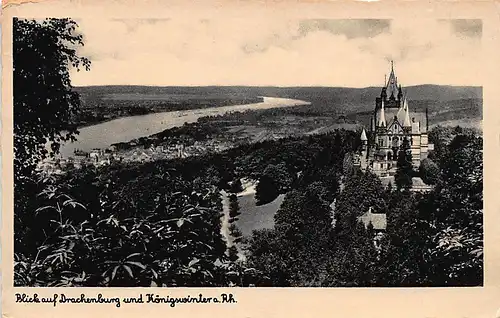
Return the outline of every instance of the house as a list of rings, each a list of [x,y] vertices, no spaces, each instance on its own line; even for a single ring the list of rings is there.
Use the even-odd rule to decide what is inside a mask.
[[[374,213],[371,206],[368,211],[358,218],[358,222],[362,222],[366,230],[370,224],[373,226],[374,233],[373,242],[376,249],[380,251],[381,241],[385,234],[387,226],[387,218],[385,213]]]
[[[414,192],[428,192],[432,190],[433,188],[433,186],[425,184],[421,178],[419,177],[413,177],[412,180],[412,186],[410,190]]]

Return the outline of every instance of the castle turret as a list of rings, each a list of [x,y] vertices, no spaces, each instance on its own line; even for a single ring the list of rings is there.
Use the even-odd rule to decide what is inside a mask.
[[[367,145],[368,141],[368,140],[365,129],[363,128],[360,138],[362,145]]]
[[[360,139],[361,139],[362,142],[367,142],[368,140],[365,129],[363,128]]]
[[[393,64],[392,60],[391,63],[391,73],[390,73],[388,81],[386,85],[386,93],[389,99],[394,100],[398,97],[399,90],[398,88],[397,79],[395,75]]]
[[[382,100],[381,105],[381,107],[378,113],[378,118],[377,127],[385,127],[386,125],[385,113],[384,100]]]
[[[362,167],[366,167],[366,160],[368,156],[368,140],[366,132],[364,128],[363,127],[360,138],[361,142],[361,163]]]
[[[409,109],[407,100],[405,99],[404,103],[404,107],[403,112],[404,110],[404,118],[403,127],[407,128],[411,128],[412,126],[410,119]]]

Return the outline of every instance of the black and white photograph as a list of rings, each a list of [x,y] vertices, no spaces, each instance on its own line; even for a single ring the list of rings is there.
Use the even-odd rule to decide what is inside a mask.
[[[276,13],[276,19],[237,16],[197,18],[123,18],[83,16],[34,18],[23,16],[13,17],[12,50],[13,71],[14,287],[483,287],[483,84],[481,78],[483,26],[482,19],[439,19],[416,15],[413,19],[297,19]]]

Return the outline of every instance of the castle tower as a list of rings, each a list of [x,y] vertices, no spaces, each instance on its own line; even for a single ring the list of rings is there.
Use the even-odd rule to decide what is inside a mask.
[[[404,105],[404,110],[403,108],[404,113],[404,117],[403,126],[405,128],[411,128],[411,125],[409,111],[407,100],[405,98]]]
[[[379,109],[378,114],[378,118],[377,127],[386,127],[385,111],[384,100],[382,100],[381,108]]]
[[[363,128],[360,138],[362,147],[362,150],[366,150],[367,148],[368,140],[365,129]]]
[[[393,61],[391,61],[391,73],[390,73],[386,88],[386,93],[389,100],[397,100],[399,92],[397,81],[397,77],[395,76],[394,67]]]
[[[428,111],[422,112],[410,111],[406,92],[404,92],[402,86],[398,83],[398,79],[395,74],[393,61],[391,63],[391,70],[389,76],[385,80],[380,95],[376,98],[374,111],[370,123],[370,130],[369,139],[365,130],[361,131],[361,157],[366,159],[364,162],[360,162],[363,169],[363,163],[367,166],[365,170],[369,170],[379,176],[393,176],[396,172],[396,164],[398,155],[402,145],[408,146],[411,153],[414,167],[418,167],[422,159],[427,157],[429,150],[432,150],[433,145],[428,144]]]
[[[360,136],[361,144],[361,152],[359,161],[360,167],[365,170],[368,166],[368,155],[369,157],[368,150],[368,140],[366,132],[364,128],[363,128]]]
[[[403,96],[403,91],[401,85],[398,85],[398,79],[395,74],[393,61],[391,61],[391,71],[388,78],[385,78],[380,97],[376,98],[376,109],[378,110],[381,106],[381,101],[384,101],[385,105],[384,105],[386,109],[391,108],[398,108],[401,104]]]

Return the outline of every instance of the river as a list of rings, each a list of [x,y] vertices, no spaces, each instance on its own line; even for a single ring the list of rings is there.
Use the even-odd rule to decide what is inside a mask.
[[[200,117],[220,115],[234,111],[254,110],[306,105],[311,103],[293,99],[270,97],[263,97],[263,102],[250,104],[219,107],[179,111],[162,112],[138,116],[132,116],[120,118],[94,125],[81,128],[76,142],[65,144],[61,146],[61,155],[64,157],[72,156],[75,149],[79,149],[85,151],[89,151],[96,148],[106,148],[115,143],[124,142],[158,133],[164,130],[184,125],[186,123],[196,122]]]

